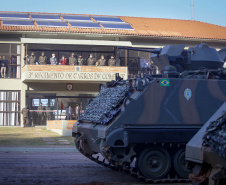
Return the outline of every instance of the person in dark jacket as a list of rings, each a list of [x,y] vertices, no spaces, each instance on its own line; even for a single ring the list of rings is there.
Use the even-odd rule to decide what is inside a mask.
[[[10,77],[12,78],[16,78],[16,72],[17,60],[15,56],[12,56],[11,59],[11,66]]]

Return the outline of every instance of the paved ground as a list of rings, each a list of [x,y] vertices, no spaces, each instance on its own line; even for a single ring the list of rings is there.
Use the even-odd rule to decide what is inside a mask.
[[[96,184],[107,183],[115,183],[119,184],[124,183],[128,184],[135,183],[139,184],[142,183],[126,174],[111,170],[101,166],[91,161],[83,156],[79,152],[71,153],[24,153],[18,152],[6,153],[0,152],[0,184],[80,184],[96,182]]]
[[[64,152],[22,152],[0,152],[0,184],[15,185],[22,184],[55,184],[60,184],[65,185],[69,184],[98,185],[121,184],[126,185],[137,184],[141,185],[143,183],[136,179],[122,172],[114,171],[110,169],[103,167],[91,161],[77,152],[64,153]]]

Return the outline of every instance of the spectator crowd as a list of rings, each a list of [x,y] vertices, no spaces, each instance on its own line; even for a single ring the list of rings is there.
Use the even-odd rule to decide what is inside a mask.
[[[55,53],[52,53],[52,55],[48,63],[47,57],[46,57],[44,52],[42,52],[41,56],[38,58],[36,58],[34,51],[33,53],[32,51],[31,56],[25,56],[26,64],[35,65],[37,64],[42,65],[50,64],[51,65],[76,65],[83,66],[81,65],[94,66],[116,66],[116,61],[113,55],[112,55],[108,61],[105,58],[102,54],[96,62],[95,59],[91,53],[88,58],[85,60],[80,54],[78,57],[73,53],[71,53],[71,55],[68,60],[63,54],[62,56],[59,60],[56,58]]]
[[[9,61],[7,60],[5,56],[0,56],[0,77],[3,78],[16,78],[17,68],[17,60],[15,56],[12,56]]]

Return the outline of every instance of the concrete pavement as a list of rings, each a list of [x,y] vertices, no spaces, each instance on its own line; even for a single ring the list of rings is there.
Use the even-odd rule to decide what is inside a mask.
[[[44,145],[46,146],[9,146],[11,147],[0,146],[0,152],[24,152],[22,153],[31,152],[44,152],[42,153],[49,152],[68,152],[66,153],[73,152],[78,152],[78,151],[75,146],[68,146],[46,145],[48,146]]]

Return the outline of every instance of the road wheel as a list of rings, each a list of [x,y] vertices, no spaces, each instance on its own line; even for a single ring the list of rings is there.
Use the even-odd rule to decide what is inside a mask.
[[[147,178],[155,180],[156,179],[160,179],[167,175],[171,167],[171,159],[169,154],[168,151],[163,148],[150,148],[146,149],[139,155],[138,160],[138,168],[141,173]]]
[[[180,149],[175,153],[173,161],[174,168],[177,174],[181,177],[185,179],[188,179],[189,172],[190,173],[192,172],[186,168],[185,152],[185,148],[182,148]]]

